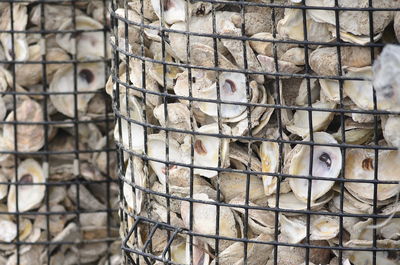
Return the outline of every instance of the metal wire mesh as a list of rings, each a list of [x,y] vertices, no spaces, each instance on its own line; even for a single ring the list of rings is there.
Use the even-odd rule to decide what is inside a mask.
[[[118,188],[116,173],[116,158],[113,140],[110,134],[115,126],[110,105],[111,100],[104,90],[108,76],[111,52],[108,43],[109,28],[108,1],[24,1],[2,0],[0,4],[0,95],[1,114],[0,231],[0,264],[117,264],[120,257],[117,214]]]
[[[395,80],[399,70],[398,46],[387,46],[387,52],[381,53],[386,44],[397,44],[400,36],[399,1],[313,1],[255,0],[247,1],[123,0],[111,2],[113,63],[112,74],[113,87],[108,92],[113,95],[113,108],[117,118],[117,125],[114,133],[118,151],[118,174],[122,182],[120,189],[120,213],[125,264],[399,264],[399,185],[396,141],[398,133],[396,128],[399,82]]]

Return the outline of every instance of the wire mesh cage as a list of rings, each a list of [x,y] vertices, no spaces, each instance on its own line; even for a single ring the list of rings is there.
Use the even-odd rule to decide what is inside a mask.
[[[112,135],[114,124],[110,98],[104,91],[110,66],[109,24],[110,20],[107,11],[108,1],[40,1],[6,1],[0,1],[0,111],[1,120],[0,177],[0,264],[28,264],[32,265],[47,264],[117,264],[120,257],[118,227],[118,187],[116,173],[116,155]]]
[[[112,75],[106,91],[113,97],[113,108],[117,118],[114,134],[117,146],[118,174],[122,181],[120,189],[120,209],[122,245],[125,264],[355,264],[400,264],[400,219],[398,159],[399,134],[400,52],[400,1],[346,0],[317,1],[311,0],[252,0],[246,1],[198,0],[114,0],[111,7],[113,62]]]

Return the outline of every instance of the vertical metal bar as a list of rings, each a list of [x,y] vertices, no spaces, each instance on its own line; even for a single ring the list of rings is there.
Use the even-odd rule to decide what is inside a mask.
[[[191,158],[190,159],[190,169],[189,192],[189,231],[193,231],[193,224],[194,220],[193,213],[193,205],[194,183],[194,149],[195,139],[194,135],[191,135],[191,139],[190,154]],[[190,14],[189,2],[187,2],[185,12],[186,22],[185,29],[188,33],[186,36],[186,55],[187,53],[186,59],[187,65],[191,66],[191,60],[190,37],[191,37],[190,19],[191,15]],[[193,102],[192,98],[193,96],[192,73],[192,68],[187,66],[188,75],[189,93],[188,95],[190,99],[189,102],[190,122],[192,127],[195,123],[193,106]],[[194,251],[194,246],[193,235],[189,234],[189,260],[190,264],[194,263],[193,255]],[[192,128],[193,130],[196,128]]]
[[[276,108],[275,110],[277,114],[277,120],[279,135],[278,141],[279,147],[279,158],[278,173],[282,174],[284,160],[283,153],[283,145],[282,141],[283,137],[282,112],[281,108]],[[279,206],[280,198],[281,182],[281,178],[277,176],[277,186],[275,194],[275,200],[274,237],[274,241],[279,242],[278,235],[279,237]],[[276,19],[276,9],[272,7],[272,26],[273,46],[273,54],[276,74],[280,72],[278,60],[277,47],[275,40],[277,36]],[[275,88],[276,86],[275,101],[278,106],[282,106],[282,99],[283,95],[281,95],[281,84],[279,75],[275,75]],[[278,265],[278,250],[279,244],[277,244],[273,246],[274,248],[274,265]],[[270,0],[270,3],[273,4],[275,0]]]
[[[78,74],[77,68],[78,68],[78,59],[77,40],[75,33],[72,37],[74,42],[74,47],[72,55],[73,61],[73,85],[74,93],[73,91],[74,103],[74,115],[73,119],[74,127],[74,140],[75,148],[74,152],[75,157],[73,163],[74,173],[77,178],[80,177],[80,163],[79,130],[79,123],[78,100],[78,82],[77,78]],[[76,199],[77,203],[76,208],[76,213],[77,223],[79,234],[81,234],[80,213],[80,181],[81,180],[77,179],[75,184],[77,192],[76,195]],[[71,4],[72,12],[72,19],[73,31],[77,33],[76,10],[76,2],[72,0],[72,6]],[[78,264],[81,264],[81,257],[80,252],[78,247]],[[79,242],[78,244],[82,244],[82,238],[78,238]]]
[[[340,21],[339,18],[339,10],[335,10],[335,24],[336,42],[341,43]],[[337,45],[336,47],[338,63],[338,77],[343,75],[342,67],[342,63],[341,46]],[[342,159],[342,169],[340,175],[341,180],[345,179],[346,155],[346,147],[341,147]],[[340,184],[340,213],[344,213],[343,209],[344,205],[344,182],[340,180],[339,186]],[[341,131],[342,143],[346,143],[345,130],[345,124],[344,122],[345,118],[343,112],[341,112],[340,117]],[[340,101],[339,103],[340,109],[344,109],[343,98],[344,100],[343,85],[343,80],[339,78],[339,91]],[[339,265],[341,265],[343,261],[343,251],[339,249],[338,258]],[[343,223],[343,216],[339,216],[339,228],[341,232],[344,228]],[[343,248],[343,237],[344,233],[340,232],[339,235],[339,246]],[[339,4],[338,0],[335,0],[335,7],[339,8]]]
[[[375,182],[373,183],[374,187],[373,202],[373,213],[375,216],[378,212],[377,205],[378,189],[378,185],[377,181],[379,181],[378,177],[379,157],[379,149],[375,149],[374,156],[374,178]],[[376,255],[377,253],[375,249],[377,248],[377,231],[376,227],[377,221],[376,217],[373,217],[373,226],[372,230],[373,236],[373,245],[374,250],[372,252],[372,264],[377,265]],[[369,31],[370,43],[374,43],[374,25],[373,10],[368,10]],[[374,113],[374,144],[379,146],[378,116],[378,115]],[[373,87],[373,101],[374,109],[375,113],[377,110],[377,101],[376,92]],[[370,52],[371,60],[371,64],[373,63],[375,55],[374,47],[371,47]],[[368,7],[373,8],[373,0],[368,0]]]
[[[307,10],[302,8],[303,24],[304,39],[305,43],[304,45],[305,57],[305,67],[307,91],[307,99],[309,110],[308,109],[309,131],[311,145],[309,146],[310,150],[309,163],[308,181],[307,200],[307,211],[311,210],[312,189],[313,169],[314,145],[313,127],[312,114],[314,110],[312,108],[311,90],[310,79],[308,75],[310,74],[310,66],[308,60],[309,55],[308,46],[308,39],[307,16]],[[308,247],[310,244],[310,229],[311,217],[310,213],[306,213],[306,238],[305,243],[307,244],[305,256],[305,265],[308,265],[310,261],[310,248]],[[306,6],[305,0],[302,0],[302,5]]]
[[[106,196],[107,218],[106,222],[107,226],[107,239],[111,238],[111,222],[112,216],[111,195],[111,191],[110,189],[113,182],[111,174],[110,159],[111,159],[110,152],[110,125],[109,114],[110,110],[107,100],[107,95],[103,94],[105,113],[104,117],[106,121],[105,126],[106,136],[106,143],[105,147],[107,151],[106,152]],[[109,70],[109,56],[107,48],[109,39],[108,41],[109,33],[108,35],[109,28],[107,18],[107,4],[109,0],[102,0],[103,10],[103,22],[102,20],[103,28],[103,42],[104,48],[103,52],[104,58],[104,68],[106,75],[104,80],[104,84],[108,83],[107,82]],[[106,257],[108,264],[111,264],[111,254],[110,250],[111,246],[111,242],[107,240],[107,252]]]
[[[14,149],[15,153],[14,156],[14,160],[15,186],[16,195],[15,196],[15,205],[16,213],[15,211],[16,225],[16,237],[17,259],[17,265],[21,264],[20,263],[20,234],[19,236],[20,226],[19,199],[19,193],[18,186],[19,182],[18,177],[18,139],[17,126],[18,122],[17,115],[17,100],[15,92],[16,92],[16,70],[15,66],[16,62],[15,44],[14,25],[14,3],[9,1],[10,13],[10,22],[11,20],[10,26],[11,32],[10,30],[11,38],[11,49],[12,51],[11,56],[13,63],[11,63],[12,81],[13,103],[13,115],[14,121],[13,125],[14,129]]]
[[[217,201],[216,210],[216,225],[215,229],[216,229],[215,233],[216,237],[215,242],[215,252],[216,260],[215,265],[219,265],[219,236],[220,230],[219,232],[220,226],[220,205],[218,204],[221,200],[220,179],[220,171],[218,171],[216,178],[216,186],[217,194],[216,203]],[[215,6],[213,3],[211,12],[212,16],[212,30],[213,38],[214,60],[214,67],[218,69],[219,65],[218,44],[216,34],[217,34],[216,21],[216,13]],[[216,90],[217,92],[217,112],[218,134],[221,135],[222,133],[221,107],[221,101],[220,88],[219,83],[220,71],[214,69],[217,74]],[[222,163],[221,162],[221,152],[222,146],[221,144],[218,153],[218,168],[220,168]]]
[[[246,176],[245,198],[244,219],[243,223],[244,227],[244,236],[243,234],[244,239],[248,239],[249,230],[249,212],[248,205],[249,207],[250,187],[250,179],[252,175],[249,172]],[[242,18],[241,29],[241,36],[246,36],[245,32],[246,26],[246,19],[245,15],[246,13],[245,6],[241,4],[240,6],[241,20]],[[243,70],[247,72],[248,68],[247,51],[246,40],[242,40],[243,58]],[[247,128],[249,137],[252,137],[251,118],[251,106],[246,106],[247,118],[248,125]],[[251,168],[251,157],[252,151],[251,147],[252,141],[250,140],[247,144],[247,157],[248,155],[247,169],[250,170]],[[246,92],[247,102],[249,103],[251,102],[251,98],[249,84],[249,77],[247,73],[245,74]],[[247,265],[248,248],[248,244],[245,240],[243,244],[244,250],[243,264]],[[258,84],[257,87],[258,90]]]
[[[163,0],[159,0],[160,8],[160,28],[161,42],[161,46],[163,73],[163,91],[164,95],[163,99],[164,115],[165,128],[169,128],[168,111],[168,93],[166,76],[167,72],[166,52],[165,41],[166,43],[165,26],[164,22],[165,16],[164,10],[166,10],[164,6],[166,4]],[[165,162],[166,166],[165,181],[165,194],[170,195],[169,186],[170,163],[169,135],[169,131],[165,129]],[[171,220],[170,205],[170,197],[168,196],[166,197],[167,205],[167,224],[170,224]],[[171,237],[170,231],[168,229],[167,234],[167,240],[169,241]],[[171,260],[171,252],[168,248],[168,259]]]
[[[49,177],[49,162],[48,145],[49,137],[48,133],[50,129],[48,125],[48,111],[47,107],[48,103],[48,97],[46,94],[48,85],[47,76],[47,66],[46,62],[47,48],[46,36],[45,29],[46,31],[45,22],[45,18],[46,14],[45,5],[43,2],[40,2],[40,9],[41,13],[40,24],[40,29],[42,32],[41,36],[42,38],[41,42],[39,43],[41,52],[42,78],[42,89],[44,93],[43,96],[43,119],[45,123],[44,126],[44,143],[43,150],[46,154],[44,155],[43,164],[43,169],[45,176]],[[46,227],[47,233],[46,237],[48,242],[51,242],[50,218],[49,214],[46,214]],[[49,188],[46,182],[45,188],[45,195],[46,213],[50,212],[49,195]],[[46,250],[47,254],[47,264],[50,265],[51,263],[51,256],[50,249],[48,246]],[[46,177],[45,180],[47,183],[48,179]]]

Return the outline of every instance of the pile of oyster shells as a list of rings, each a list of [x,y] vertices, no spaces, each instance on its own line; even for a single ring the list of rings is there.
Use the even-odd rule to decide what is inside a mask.
[[[113,148],[112,130],[113,122],[109,97],[103,91],[106,82],[107,60],[110,54],[109,47],[106,54],[104,27],[104,1],[77,1],[74,8],[71,2],[66,3],[40,4],[35,1],[0,2],[0,118],[2,122],[0,126],[0,238],[0,265],[24,264],[28,265],[55,264],[59,265],[76,264],[118,264],[120,259],[118,228],[118,215],[110,209],[118,206],[118,187],[116,181],[114,152],[106,153]],[[77,114],[74,103],[74,75],[76,75],[76,90],[83,93],[77,94]],[[41,29],[45,29],[50,33],[42,34]],[[74,70],[73,59],[78,62]],[[10,30],[18,31],[11,35]],[[111,198],[107,202],[108,192]]]
[[[373,264],[373,253],[369,251],[343,250],[340,256],[339,248],[356,248],[363,249],[375,246],[383,249],[376,252],[376,264],[394,265],[400,262],[400,227],[399,176],[400,116],[395,114],[400,110],[400,45],[400,10],[400,1],[372,1],[373,6],[382,10],[373,12],[370,28],[369,11],[357,11],[353,8],[369,8],[369,0],[341,0],[338,7],[353,9],[342,11],[295,8],[272,8],[265,6],[247,5],[242,9],[233,0],[231,4],[178,0],[158,0],[146,1],[132,0],[114,11],[113,17],[131,22],[119,21],[111,41],[120,61],[115,67],[116,80],[109,79],[106,87],[108,94],[113,95],[118,121],[114,133],[115,140],[125,153],[123,196],[123,206],[127,218],[123,218],[121,234],[129,248],[148,253],[161,265],[166,259],[181,264],[243,264],[245,245],[233,239],[242,238],[267,242],[278,240],[281,244],[275,253],[273,244],[247,244],[246,264],[274,264],[274,259],[281,265],[306,263],[306,250],[301,244],[310,244],[309,264]],[[170,224],[184,230],[176,235],[168,251],[166,247],[173,234],[160,226],[153,228],[134,216]],[[307,6],[335,7],[335,0],[304,0]],[[281,1],[273,4],[298,7],[302,1]],[[372,182],[376,173],[379,181],[393,181],[377,185],[377,193]],[[374,214],[386,216],[375,220],[361,215]],[[144,255],[127,254],[144,263]],[[306,217],[306,210],[322,213]],[[231,205],[249,205],[249,211]],[[263,0],[250,0],[251,3],[271,3]],[[338,33],[342,47],[335,47]],[[186,234],[188,230],[198,235],[191,238]],[[226,203],[218,208],[218,221],[216,202]],[[224,240],[215,241],[217,232]],[[371,40],[379,45],[367,47]],[[384,149],[374,153],[377,145]],[[190,197],[198,201],[190,205]],[[304,179],[311,173],[313,180]],[[276,208],[281,209],[276,219]],[[317,144],[311,149],[310,141]],[[341,211],[347,216],[339,218]],[[127,234],[134,227],[135,233]],[[279,236],[275,238],[276,226]],[[218,72],[209,68],[218,67]],[[345,144],[345,150],[338,144]],[[295,247],[286,244],[300,244]]]

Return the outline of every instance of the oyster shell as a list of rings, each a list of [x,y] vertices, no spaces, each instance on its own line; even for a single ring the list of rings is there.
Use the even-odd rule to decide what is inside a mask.
[[[253,51],[248,42],[247,41],[245,45],[245,49],[242,40],[236,40],[228,38],[222,38],[221,40],[222,44],[226,47],[234,59],[236,63],[241,69],[245,69],[245,62],[244,57],[247,61],[246,66],[248,70],[252,71],[261,72],[262,68]],[[232,22],[228,20],[223,23],[222,29],[219,33],[222,35],[241,37],[242,33],[241,29],[236,27]],[[254,74],[250,76],[258,82],[258,83],[263,84],[264,82],[264,77],[261,75],[254,75]]]
[[[280,194],[279,197],[279,208],[290,210],[294,210],[299,211],[307,209],[307,203],[303,201],[298,199],[293,192],[288,192],[290,193]],[[328,192],[320,198],[313,202],[312,201],[310,206],[312,210],[318,210],[320,209],[333,198],[334,195],[333,192]],[[271,207],[277,207],[276,199],[276,195],[273,195],[268,198],[268,205]],[[296,215],[294,212],[292,215]]]
[[[193,217],[192,221],[193,225],[193,231],[203,234],[208,235],[215,235],[216,231],[216,206],[208,204],[197,203],[193,203]],[[233,213],[231,209],[227,207],[219,207],[219,224],[220,222],[219,231],[219,236],[227,237],[232,238],[236,238],[238,234],[236,227],[236,222]],[[189,206],[189,202],[185,201],[182,201],[181,206],[181,212],[182,218],[186,226],[188,228],[190,223]],[[210,202],[214,202],[214,200],[207,198],[209,197],[205,194],[198,193],[200,194],[193,194],[193,198],[198,200]],[[226,241],[220,240],[220,244],[224,246],[220,248],[220,252],[221,251],[233,243],[232,241]],[[214,240],[210,238],[204,238],[203,240],[209,244],[212,248],[214,245]]]
[[[195,236],[192,240],[193,240],[192,247],[190,244],[190,240],[187,235],[185,242],[184,240],[181,241],[175,240],[171,246],[171,260],[179,264],[190,264],[191,262],[190,252],[190,248],[192,248],[192,254],[193,264],[198,265],[208,265],[210,261],[210,256],[208,252],[208,246]]]
[[[340,27],[342,31],[356,35],[370,36],[369,15],[368,11],[359,11],[343,10],[339,15]],[[381,33],[393,19],[393,11],[381,11],[373,13],[373,34]],[[334,26],[337,24],[334,11],[313,9],[307,10],[307,11],[311,18],[317,22],[330,24]],[[343,0],[337,5],[342,8],[366,8],[370,6],[368,0]],[[331,7],[335,7],[335,0],[329,0],[319,1],[317,0],[306,0],[306,6]],[[389,2],[374,0],[371,5],[375,8],[388,8],[393,7],[393,4]]]
[[[153,6],[151,1],[146,1],[142,2],[139,0],[135,0],[128,2],[128,6],[139,14],[141,14],[142,13],[141,10],[143,4],[143,16],[147,19],[151,21],[153,21],[157,19],[158,18],[155,12],[154,11]]]
[[[0,200],[1,200],[7,196],[8,192],[8,185],[6,184],[0,184]],[[0,174],[0,182],[7,182],[7,180],[6,176],[1,173]]]
[[[139,189],[134,189],[131,183],[133,183],[138,186],[142,188],[146,188],[147,174],[147,168],[143,165],[143,161],[141,161],[139,157],[134,157],[131,162],[129,160],[126,170],[125,177],[123,185],[123,192],[125,200],[129,207],[136,213],[140,213],[142,209],[142,206],[144,202],[144,196],[143,192]]]
[[[307,85],[308,87],[308,81],[307,79],[303,79],[298,90],[298,95],[295,100],[296,105],[300,105],[300,106],[304,105],[308,105],[308,90]],[[311,103],[315,103],[318,99],[320,95],[320,91],[322,90],[322,84],[320,87],[320,80],[314,79],[310,79],[310,84],[309,84],[311,96]]]
[[[166,128],[172,128],[181,130],[190,131],[192,127],[190,119],[190,112],[187,106],[181,103],[171,103],[167,104],[166,108],[164,104],[159,105],[153,110],[153,114],[158,120],[161,125]],[[187,134],[178,132],[170,132],[171,137],[178,141],[178,142],[182,143],[184,139]],[[165,114],[165,110],[167,109],[168,119]]]
[[[175,48],[174,51],[177,57],[183,62],[187,62],[188,58],[187,47],[187,41],[188,37],[180,32],[188,31],[200,34],[213,34],[213,20],[211,14],[204,16],[199,16],[191,17],[188,23],[178,22],[173,24],[170,29],[178,32],[169,32],[169,38],[171,46]],[[217,11],[219,12],[215,12],[215,20],[216,32],[220,31],[224,22],[232,20],[240,20],[240,16],[232,12],[221,12]],[[190,48],[197,44],[205,45],[209,47],[213,47],[213,39],[194,35],[189,35]],[[226,54],[226,48],[218,41],[220,45],[216,45],[218,50],[221,54]],[[190,52],[190,56],[193,56],[192,52]]]
[[[382,125],[383,135],[387,143],[398,148],[400,148],[400,137],[398,133],[400,130],[400,117],[396,116],[390,116],[387,118],[383,118],[382,116]]]
[[[260,154],[262,165],[262,171],[268,173],[276,173],[278,169],[279,165],[279,144],[275,142],[263,142],[260,146]],[[265,195],[270,196],[276,190],[277,182],[277,177],[272,176],[268,175],[262,175]]]
[[[272,235],[275,230],[275,214],[271,211],[262,210],[254,209],[248,209],[248,224],[252,231],[258,234],[268,234]],[[245,205],[245,199],[241,197],[237,197],[228,202],[229,204],[238,205],[242,206]],[[232,206],[231,209],[245,215],[245,209]],[[248,205],[254,207],[259,207],[259,206],[249,201]]]
[[[302,68],[297,66],[293,63],[281,60],[278,60],[278,68],[276,68],[275,59],[271,57],[259,54],[257,57],[263,69],[266,73],[267,75],[270,74],[274,74],[283,75],[280,77],[285,78],[289,78],[291,74],[294,74],[299,72],[303,69]],[[269,78],[274,78],[274,76],[273,76]]]
[[[276,34],[275,38],[274,38],[272,33],[266,32],[260,32],[251,36],[252,39],[260,39],[260,41],[256,40],[250,40],[249,42],[250,46],[256,53],[267,56],[272,57],[274,57],[274,45],[276,48],[277,57],[280,58],[284,54],[290,49],[296,47],[296,45],[295,44],[285,43],[278,43],[280,42],[275,43],[275,46],[273,41],[277,41],[282,40],[281,36],[278,34]]]
[[[175,178],[177,180],[188,181],[190,172],[189,168],[174,164],[168,165],[157,161],[167,161],[171,162],[178,163],[190,164],[190,150],[185,150],[177,141],[172,138],[167,139],[165,135],[161,134],[151,134],[153,135],[148,135],[147,140],[148,155],[152,160],[148,161],[150,166],[156,174],[159,180],[163,184],[167,182],[166,176],[168,173],[168,180],[174,182]],[[168,141],[168,153],[166,152],[167,146]]]
[[[245,75],[240,73],[235,73],[225,72],[220,75],[218,80],[219,88],[219,97],[221,102],[231,102],[237,104],[220,104],[220,118],[233,118],[237,117],[243,113],[246,109],[246,105],[238,105],[241,103],[247,103],[246,79]],[[198,98],[202,99],[217,100],[218,98],[217,87],[217,83],[213,83],[210,87],[204,87],[193,91],[193,95]],[[208,115],[215,117],[218,117],[218,104],[209,102],[198,102],[198,105],[201,111]]]
[[[26,61],[29,57],[28,45],[25,34],[21,33],[17,33],[11,34],[6,32],[0,33],[0,41],[4,50],[5,57],[9,61],[15,60],[16,61]],[[0,30],[5,31],[11,32],[11,30],[18,31],[24,31],[28,22],[27,7],[24,3],[17,3],[14,5],[6,5],[2,11],[2,15],[0,19]],[[11,9],[12,13],[13,21],[11,21]]]
[[[222,194],[223,194],[226,201],[230,201],[235,198],[239,196],[244,196],[246,189],[246,185],[247,175],[245,174],[239,173],[221,172],[219,178],[219,186]],[[261,179],[257,176],[251,175],[250,178],[250,187],[249,200],[253,202],[264,197],[265,195],[262,188],[262,183]]]
[[[363,68],[349,68],[346,76],[352,78],[360,78],[365,80],[346,80],[343,84],[344,93],[361,109],[374,109],[373,92],[373,85],[371,81],[372,77],[372,71],[371,67],[365,67]],[[378,100],[378,108],[382,108],[384,106]]]
[[[282,214],[279,217],[281,235],[282,235],[286,238],[287,242],[292,244],[296,244],[302,241],[306,236],[306,224],[303,219],[305,218],[294,217],[290,218]]]
[[[374,150],[360,149],[352,149],[346,152],[345,178],[351,180],[374,180],[375,154]],[[398,151],[379,151],[378,161],[379,160],[378,174],[377,176],[379,181],[399,181],[400,179],[396,173],[396,169],[398,157]],[[346,189],[355,196],[366,199],[372,200],[374,197],[374,184],[370,183],[346,182],[345,185]],[[388,199],[394,196],[398,193],[400,185],[398,184],[378,184],[377,187],[378,191],[377,198],[380,201]]]
[[[327,127],[333,119],[334,113],[327,111],[320,111],[314,110],[311,112],[312,126],[311,130],[309,127],[309,111],[303,110],[297,110],[294,115],[292,120],[287,126],[287,130],[302,137],[303,138],[307,137],[310,133],[310,131],[314,132],[321,131],[327,128]],[[336,104],[331,102],[322,102],[318,101],[312,104],[312,108],[319,109],[334,109],[336,106]]]
[[[229,139],[227,138],[221,139],[221,138],[203,135],[196,135],[194,138],[194,157],[193,164],[194,166],[209,167],[224,167],[227,165],[228,161],[227,162],[229,151]],[[219,127],[217,123],[212,123],[214,124],[205,125],[197,129],[196,132],[206,134],[219,134]],[[198,168],[194,168],[194,173],[209,178],[216,176],[218,173],[218,171],[209,170]],[[229,135],[230,133],[229,127],[226,126],[221,129],[222,134]]]
[[[260,159],[261,157],[262,172],[271,173],[277,173],[279,168],[280,158],[279,153],[280,155],[280,147],[278,142],[267,141],[263,141],[260,146],[259,153]],[[269,196],[275,192],[277,188],[278,177],[273,176],[269,175],[262,175],[264,190],[265,195]],[[290,146],[284,143],[281,150],[282,154],[282,159],[284,160],[286,155],[290,152]],[[277,140],[279,137],[279,132],[276,130],[267,131],[267,135],[273,135]],[[284,139],[288,137],[284,134],[282,134]]]
[[[338,75],[338,56],[336,47],[322,47],[313,51],[310,55],[309,62],[311,67],[313,71],[322,76],[334,76]],[[342,66],[360,68],[372,65],[371,64],[371,52],[369,48],[365,47],[360,47],[346,46],[341,48],[341,58],[340,58]]]
[[[400,41],[400,14],[397,12],[395,12],[394,19],[394,28],[395,34],[396,36],[398,41]]]
[[[87,16],[76,16],[75,20],[69,19],[60,25],[59,30],[80,30],[84,31],[73,37],[72,33],[58,34],[56,36],[56,41],[59,46],[71,54],[76,54],[77,58],[92,57],[105,57],[105,51],[108,47],[104,46],[109,42],[105,42],[104,39],[103,25],[99,22]],[[93,31],[86,32],[91,29]],[[104,82],[105,78],[101,80]]]
[[[9,220],[5,219],[0,219],[0,226],[2,229],[2,233],[0,233],[0,240],[3,242],[12,242],[12,241],[17,235],[17,227],[15,223]]]
[[[104,83],[106,79],[105,72],[105,67],[103,63],[81,63],[76,66],[76,91],[85,93],[76,95],[78,115],[86,113],[89,101],[93,98],[95,91],[104,87]],[[75,90],[74,81],[74,66],[68,65],[57,70],[50,85],[49,89],[53,94],[50,95],[50,99],[56,109],[63,114],[69,117],[75,117],[75,104],[70,104],[74,101],[75,97],[73,94]]]
[[[149,69],[149,73],[152,78],[157,81],[159,85],[164,86],[167,88],[173,88],[174,84],[174,82],[176,79],[178,74],[182,72],[178,67],[171,65],[166,65],[165,68],[165,76],[164,73],[164,65],[160,63],[151,63]],[[174,63],[173,57],[169,54],[165,54],[165,58],[163,60],[162,56],[162,53],[158,53],[154,55],[154,59],[156,60],[163,61],[170,63]],[[142,85],[141,83],[139,87],[143,86]]]
[[[307,40],[309,41],[328,42],[332,40],[333,38],[329,32],[327,24],[322,23],[318,23],[314,20],[310,18],[309,11],[307,11],[306,15],[307,37],[305,34],[303,27],[303,13],[301,9],[295,9],[289,8],[285,10],[285,15],[283,19],[278,22],[277,29],[279,35],[286,39],[291,39],[301,41]]]
[[[59,4],[54,4],[50,5],[43,5],[44,12],[43,16],[47,18],[44,20],[45,25],[44,25],[46,29],[51,30],[58,30],[63,23],[67,20],[73,16],[72,12],[75,12],[76,16],[80,16],[84,13],[78,8],[66,8],[65,5]],[[40,26],[42,13],[42,8],[38,5],[33,6],[29,14],[30,22],[35,25]]]
[[[313,146],[312,165],[312,171],[310,175],[325,178],[337,178],[340,172],[342,165],[342,157],[340,148],[336,147],[320,146]],[[321,197],[329,191],[334,184],[334,181],[316,180],[311,180],[311,191],[310,196],[308,196],[309,182],[307,179],[297,178],[290,178],[289,183],[294,193],[299,200],[305,201],[309,200],[314,201]],[[289,174],[299,176],[308,176],[310,173],[309,166],[310,168],[310,147],[307,145],[303,145],[299,144],[293,149],[294,155],[290,161]],[[324,132],[318,132],[313,134],[313,139],[314,143],[323,144],[337,144],[336,140],[330,135]],[[307,137],[305,141],[310,140]]]
[[[344,140],[343,138],[342,131],[342,127],[339,128],[337,132],[333,135],[335,139],[339,142],[344,142],[351,144],[363,144],[367,142],[372,139],[373,133],[373,128],[370,124],[364,125],[354,122],[350,119],[346,119],[344,123]]]
[[[339,223],[338,218],[331,216],[320,216],[312,215],[310,222],[310,240],[328,240],[336,237],[339,232]],[[285,215],[281,214],[279,218],[281,226],[280,229],[282,235],[287,239],[288,243],[295,244],[299,243],[306,237],[307,231],[307,222],[305,216],[293,217],[286,217]]]
[[[14,125],[11,123],[3,125],[3,143],[7,150],[13,150],[16,148],[21,152],[25,152],[36,151],[42,148],[44,144],[45,139],[44,138],[44,126],[39,123],[44,121],[44,116],[42,108],[36,101],[29,99],[22,101],[22,104],[17,108],[15,114],[14,111],[9,113],[6,119],[7,122],[13,122],[16,115],[16,120],[20,122],[27,122],[32,123],[32,125],[20,124],[16,125],[17,135],[17,139],[15,139]],[[17,141],[17,145],[15,148],[15,140]]]
[[[42,168],[40,164],[36,161],[32,159],[26,159],[19,164],[18,169],[18,174],[17,181],[19,182],[18,189],[18,198],[16,198],[16,185],[11,185],[8,195],[7,201],[8,211],[11,212],[16,212],[18,208],[18,212],[24,212],[38,207],[44,197],[45,193],[45,187],[44,185],[46,181],[44,173]]]
[[[399,54],[400,48],[396,45],[387,45],[383,50],[378,59],[374,62],[372,70],[373,72],[373,86],[376,92],[378,108],[387,110],[396,111],[400,110],[399,108],[400,96],[399,98],[400,90],[400,85],[398,67],[400,63],[400,58]]]
[[[151,3],[154,11],[158,18],[163,20],[168,24],[173,24],[177,22],[184,21],[186,20],[186,1],[182,0],[151,0]],[[163,9],[163,11],[160,10]]]

